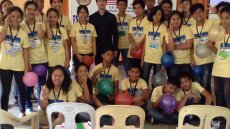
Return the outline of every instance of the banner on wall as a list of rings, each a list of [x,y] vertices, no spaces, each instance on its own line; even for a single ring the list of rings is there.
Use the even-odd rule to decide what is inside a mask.
[[[97,11],[98,9],[96,4],[96,0],[70,0],[69,5],[70,8],[69,9],[70,18],[73,23],[77,22],[77,7],[80,5],[87,5],[88,9],[89,9],[89,13],[90,15]],[[118,12],[118,10],[116,6],[116,1],[118,0],[107,0],[107,2],[106,9],[110,12],[114,14],[117,14]],[[135,15],[133,11],[133,7],[132,6],[133,0],[128,0],[128,6],[126,12],[128,14],[134,17],[135,17]],[[176,7],[176,0],[172,0],[173,2],[173,6],[174,4],[173,9],[177,8]]]

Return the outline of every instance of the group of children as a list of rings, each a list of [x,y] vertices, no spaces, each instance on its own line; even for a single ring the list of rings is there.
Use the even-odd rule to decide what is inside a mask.
[[[118,14],[114,15],[105,10],[107,0],[96,0],[99,11],[89,17],[89,13],[87,6],[81,5],[77,8],[78,22],[72,25],[68,17],[62,14],[61,9],[63,0],[50,0],[51,7],[45,14],[42,12],[44,5],[44,0],[26,1],[23,11],[9,0],[2,0],[0,4],[1,9],[0,28],[0,77],[2,86],[1,101],[1,108],[7,111],[12,80],[14,76],[16,94],[21,117],[25,116],[25,111],[32,112],[31,94],[33,89],[24,85],[23,80],[23,75],[28,72],[38,65],[44,65],[49,71],[47,80],[45,76],[39,76],[38,87],[38,104],[41,109],[40,121],[41,125],[47,125],[45,110],[48,104],[58,102],[81,102],[91,104],[96,108],[108,104],[114,104],[114,99],[119,92],[124,92],[133,96],[133,105],[139,106],[145,109],[147,100],[150,98],[152,108],[148,111],[148,115],[153,120],[168,123],[177,123],[177,113],[183,106],[193,104],[206,104],[210,105],[212,102],[211,89],[211,76],[214,76],[214,84],[216,101],[216,105],[222,106],[230,108],[230,71],[229,67],[230,61],[229,53],[230,13],[230,3],[226,2],[220,2],[216,7],[219,19],[206,19],[205,9],[203,4],[192,4],[192,0],[181,0],[178,10],[171,11],[173,4],[171,0],[164,0],[158,1],[159,6],[154,6],[156,0],[134,0],[132,4],[136,16],[133,18],[125,12],[128,4],[127,0],[117,0]],[[159,105],[161,97],[165,94],[171,94],[175,96],[177,101],[177,108],[174,112],[168,113],[163,112]],[[162,86],[154,86],[152,91],[148,83],[151,69],[153,69],[153,74],[166,70],[168,78],[167,83]],[[213,42],[208,39],[209,29],[215,25],[222,25],[225,29],[225,37],[222,41]],[[105,78],[113,81],[114,94],[107,96],[101,94],[97,87],[98,82]],[[171,52],[175,59],[173,67],[165,68],[161,63],[161,56],[167,52]],[[211,52],[207,57],[203,58],[198,57],[195,52],[199,44],[203,44],[209,47]],[[127,78],[121,81],[119,70],[118,71],[119,54],[122,54],[123,62]],[[91,56],[97,65],[89,72],[89,67],[81,62],[85,55]],[[71,80],[68,70],[71,56],[74,61],[76,76],[75,80]],[[193,66],[201,66],[203,70],[203,75],[193,77],[192,70]],[[53,123],[58,124],[63,118],[63,114],[58,114],[52,118],[55,118]],[[141,59],[132,57],[141,47],[143,50]],[[146,5],[148,10],[144,10]]]

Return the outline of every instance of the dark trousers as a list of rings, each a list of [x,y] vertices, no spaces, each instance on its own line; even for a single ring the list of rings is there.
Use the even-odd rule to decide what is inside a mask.
[[[118,49],[118,54],[114,61],[115,61],[115,66],[118,67],[119,63],[119,59],[121,53],[122,56],[122,62],[124,66],[126,74],[127,75],[128,75],[129,63],[127,56],[128,52],[128,49]]]
[[[177,76],[178,78],[178,74],[179,75],[183,72],[187,72],[192,74],[192,70],[190,64],[174,64],[172,67],[167,69],[167,74],[169,78],[172,77],[176,78]]]
[[[1,109],[6,110],[7,112],[8,108],[9,96],[10,94],[12,81],[13,75],[17,84],[16,89],[18,97],[18,103],[20,112],[24,113],[25,111],[25,103],[26,99],[25,92],[25,86],[23,82],[23,79],[24,71],[18,71],[6,70],[0,69],[0,75],[2,87],[1,100]]]
[[[229,108],[230,108],[230,78],[228,78],[218,77],[214,76],[214,85],[215,91],[216,101],[216,105],[219,106],[223,106]]]

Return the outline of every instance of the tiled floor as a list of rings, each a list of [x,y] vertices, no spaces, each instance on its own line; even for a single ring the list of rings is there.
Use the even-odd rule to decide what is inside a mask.
[[[175,129],[176,125],[172,125],[158,124],[151,125],[149,122],[146,122],[145,127],[145,129]],[[9,112],[17,116],[19,112],[18,107],[17,107],[12,103],[14,103],[13,100],[14,100],[13,95],[13,86],[11,92],[10,96],[9,107]],[[122,80],[126,77],[125,72],[123,66],[119,66],[119,68]],[[34,108],[35,110],[37,106],[34,102],[33,107],[34,105]],[[0,93],[1,91],[1,83],[0,85]]]

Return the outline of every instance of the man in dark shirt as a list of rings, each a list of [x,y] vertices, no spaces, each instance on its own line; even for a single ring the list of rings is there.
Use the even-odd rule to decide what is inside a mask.
[[[91,15],[90,14],[89,21],[89,22],[93,24],[95,28],[97,33],[96,44],[96,49],[97,53],[95,59],[95,64],[98,64],[102,62],[102,58],[101,56],[103,49],[107,48],[108,47],[113,47],[115,51],[115,56],[117,55],[118,43],[118,31],[116,19],[115,15],[114,15],[106,10],[105,8],[106,6],[107,0],[96,0],[97,5],[98,7],[98,11]]]

